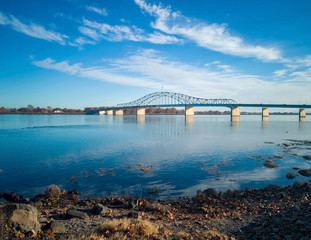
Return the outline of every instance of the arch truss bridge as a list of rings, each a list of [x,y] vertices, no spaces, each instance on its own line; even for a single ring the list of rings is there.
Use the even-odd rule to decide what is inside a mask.
[[[144,107],[151,107],[170,106],[174,107],[183,106],[197,106],[202,105],[209,106],[218,105],[229,106],[233,104],[237,104],[236,100],[230,99],[210,99],[194,97],[179,93],[169,92],[156,92],[147,95],[134,101],[117,105],[118,108],[126,108],[133,107],[131,108]]]
[[[269,108],[299,108],[299,120],[304,121],[306,117],[306,109],[311,108],[311,105],[291,104],[244,104],[238,103],[233,99],[213,99],[199,98],[179,93],[169,92],[156,92],[147,95],[136,100],[131,102],[119,104],[115,107],[111,107],[100,109],[90,111],[89,114],[99,113],[101,115],[105,114],[110,115],[123,115],[123,110],[130,108],[137,108],[136,115],[145,115],[145,108],[150,107],[185,107],[185,116],[194,116],[194,107],[227,107],[231,109],[231,121],[240,121],[240,107],[253,107],[262,108],[262,121],[267,121],[269,118]]]

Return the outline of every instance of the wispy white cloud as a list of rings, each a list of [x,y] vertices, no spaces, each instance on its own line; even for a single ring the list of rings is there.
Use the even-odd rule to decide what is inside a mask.
[[[297,63],[303,66],[310,67],[311,65],[311,55],[309,55],[305,56],[305,57],[301,59],[297,59]]]
[[[145,33],[145,31],[135,26],[117,25],[111,25],[104,23],[99,23],[95,21],[91,21],[86,19],[83,19],[84,26],[80,26],[79,30],[81,33],[97,41],[103,39],[116,42],[128,40],[138,42],[148,42],[156,44],[166,44],[179,43],[183,41],[173,36],[169,36],[158,32],[150,33]]]
[[[98,40],[102,39],[103,36],[96,31],[96,30],[86,27],[79,27],[79,31],[84,35],[96,41],[100,41]]]
[[[93,12],[97,13],[104,16],[108,16],[108,13],[106,9],[104,8],[99,8],[92,6],[86,6],[86,9]]]
[[[218,68],[223,69],[223,71],[227,72],[228,73],[233,72],[234,71],[232,67],[228,65],[217,65]]]
[[[33,64],[39,67],[44,68],[56,70],[72,75],[73,75],[77,74],[80,70],[81,68],[81,64],[79,63],[77,64],[69,65],[68,61],[57,62],[54,60],[50,58],[47,58],[41,61],[32,61]]]
[[[68,61],[56,62],[54,59],[48,58],[40,61],[32,61],[32,64],[42,68],[56,70],[67,74],[85,78],[90,79],[97,80],[130,86],[144,87],[149,88],[160,88],[162,83],[141,77],[139,78],[135,77],[131,77],[126,74],[118,73],[112,68],[105,67],[101,66],[89,67],[82,67],[82,63],[78,63],[70,65]]]
[[[137,5],[144,11],[156,18],[155,22],[151,23],[152,27],[168,34],[177,35],[193,41],[200,46],[208,49],[226,54],[243,57],[254,57],[263,61],[285,61],[282,57],[280,50],[273,47],[266,47],[258,45],[247,44],[241,37],[233,36],[229,31],[225,24],[220,25],[215,23],[211,24],[207,24],[203,22],[183,16],[180,12],[173,12],[170,7],[164,7],[160,5],[149,4],[144,0],[134,0]]]
[[[84,37],[79,37],[75,39],[73,43],[71,43],[71,45],[76,46],[82,46],[88,44],[94,45],[97,43],[94,41],[89,40]]]
[[[171,61],[161,53],[151,49],[139,51],[120,59],[110,60],[105,59],[103,66],[83,67],[82,64],[69,64],[67,61],[59,62],[48,58],[42,61],[32,61],[34,65],[44,68],[57,70],[69,74],[81,77],[119,84],[148,88],[159,91],[163,86],[165,90],[181,92],[200,97],[215,98],[232,98],[236,99],[240,102],[269,103],[296,103],[300,100],[311,104],[311,98],[310,94],[311,88],[308,82],[301,82],[300,84],[292,83],[286,79],[283,81],[271,82],[260,76],[243,74],[236,71],[224,71],[224,69],[213,64],[206,66],[199,67],[175,61]],[[225,69],[229,67],[229,65],[225,65]],[[290,100],[287,96],[291,96]]]
[[[281,70],[276,70],[275,69],[274,74],[276,77],[280,77],[285,76],[288,71],[288,69],[279,69]]]
[[[2,25],[6,25],[10,27],[14,30],[18,32],[23,33],[29,36],[53,42],[56,42],[62,45],[66,45],[66,39],[69,37],[65,35],[51,30],[46,30],[43,26],[30,22],[23,22],[18,19],[12,15],[9,14],[7,15],[1,12],[0,13],[0,24]]]
[[[286,79],[285,81],[290,82],[294,82],[298,83],[298,82],[302,83],[307,82],[311,82],[311,55],[308,55],[302,58],[297,58],[291,59],[290,63],[283,65],[286,67],[283,69],[281,69],[274,71],[275,77],[279,78]]]

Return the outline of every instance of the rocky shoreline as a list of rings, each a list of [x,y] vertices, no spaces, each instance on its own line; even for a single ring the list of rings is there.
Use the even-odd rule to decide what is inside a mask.
[[[311,239],[311,183],[304,181],[300,181],[291,186],[281,187],[273,185],[260,189],[249,189],[220,192],[210,188],[198,193],[195,197],[182,197],[174,201],[168,201],[116,196],[112,197],[87,199],[80,198],[77,191],[61,191],[55,184],[47,187],[44,194],[37,195],[32,199],[24,199],[20,194],[7,192],[0,195],[6,202],[0,203],[0,239],[7,239],[155,239],[284,239],[288,240],[295,239]]]

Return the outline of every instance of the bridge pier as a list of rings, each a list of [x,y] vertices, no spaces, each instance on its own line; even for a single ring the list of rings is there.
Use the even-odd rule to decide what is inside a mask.
[[[269,108],[262,108],[262,121],[264,122],[269,120]]]
[[[306,109],[299,109],[299,121],[305,121],[306,119]]]
[[[106,111],[99,111],[99,115],[105,115]]]
[[[113,110],[109,110],[105,112],[108,114],[106,115],[113,115]]]
[[[145,114],[145,108],[137,108],[136,113],[137,116],[144,116]]]
[[[231,110],[231,121],[234,122],[239,122],[240,120],[240,107],[232,107]]]
[[[123,115],[123,109],[117,109],[119,110],[115,110],[115,115]]]
[[[194,107],[189,106],[188,108],[186,105],[185,110],[185,115],[188,116],[194,116]]]

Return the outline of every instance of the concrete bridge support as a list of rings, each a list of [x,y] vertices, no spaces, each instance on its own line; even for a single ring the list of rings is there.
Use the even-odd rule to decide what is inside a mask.
[[[113,115],[113,110],[109,110],[105,112],[108,114],[106,115]]]
[[[299,121],[305,121],[306,119],[306,109],[299,109]]]
[[[194,116],[194,107],[185,107],[185,115],[188,116]]]
[[[269,120],[269,108],[262,108],[262,121],[264,122]]]
[[[121,109],[117,109],[119,110],[115,110],[115,115],[123,115],[123,110]]]
[[[240,107],[232,107],[231,110],[231,121],[234,122],[239,122],[240,120]]]
[[[138,115],[136,116],[144,116],[145,114],[145,108],[137,108],[136,114]]]
[[[106,111],[99,111],[99,115],[105,115]]]

